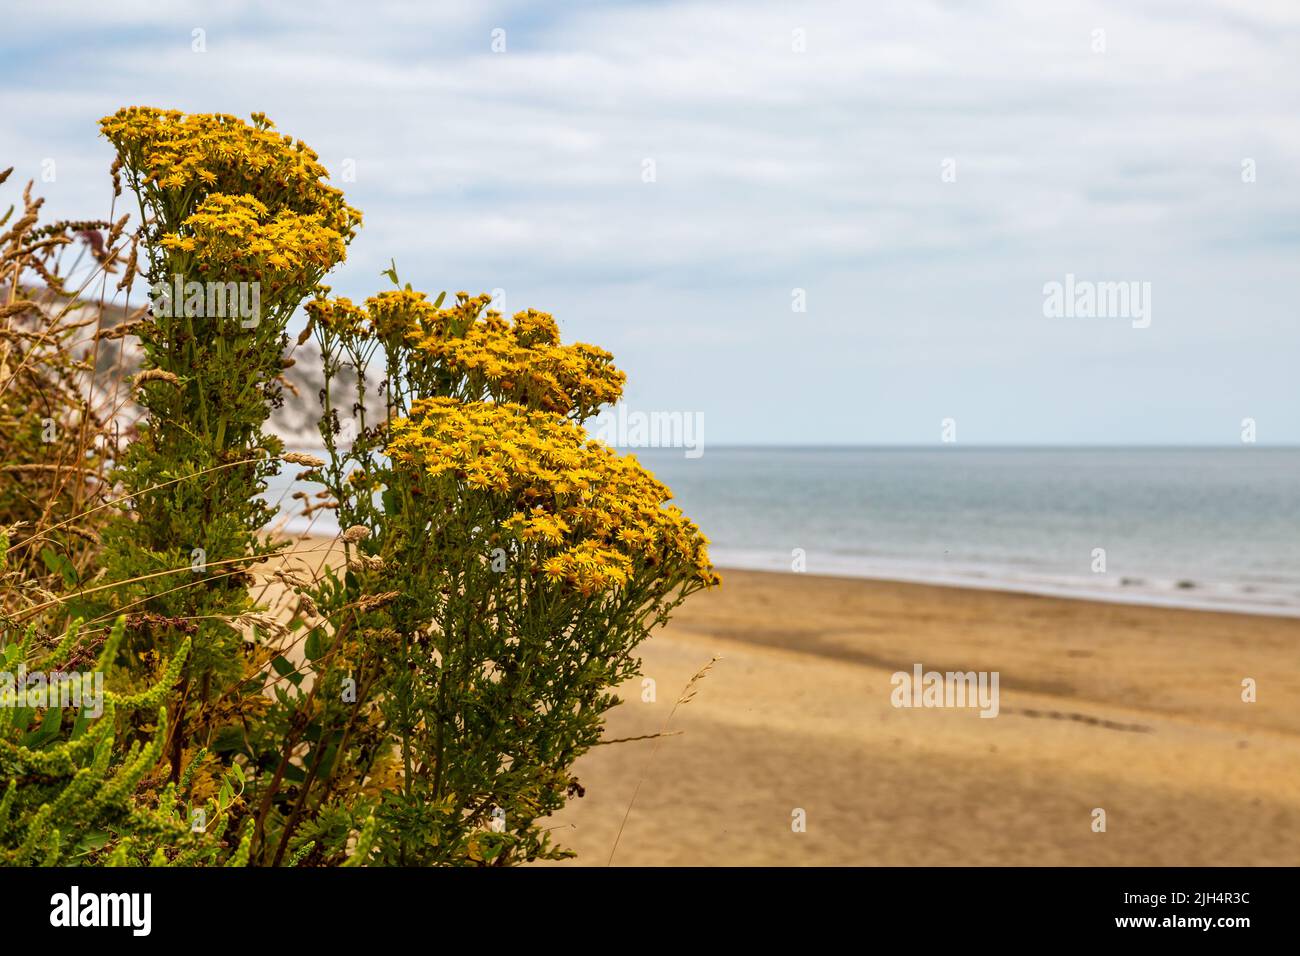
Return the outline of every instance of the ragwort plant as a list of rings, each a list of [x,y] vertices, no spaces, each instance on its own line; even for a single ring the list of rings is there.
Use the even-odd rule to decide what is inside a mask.
[[[101,130],[118,151],[118,167],[139,204],[145,276],[152,291],[151,315],[137,327],[146,367],[137,378],[138,400],[148,414],[114,474],[130,496],[130,505],[105,532],[105,565],[110,579],[123,584],[111,593],[110,610],[131,610],[135,615],[123,649],[126,656],[160,662],[187,638],[193,646],[171,704],[168,757],[174,781],[202,747],[214,758],[231,759],[246,735],[242,724],[266,704],[258,676],[269,655],[246,637],[247,615],[253,610],[248,567],[276,550],[260,533],[275,512],[261,497],[267,478],[279,471],[282,443],[262,428],[273,406],[280,403],[288,321],[303,299],[313,293],[323,275],[342,259],[361,218],[324,180],[326,172],[306,144],[275,132],[269,119],[257,113],[250,124],[228,115],[192,114],[132,107],[104,119]]]
[[[377,771],[382,779],[374,861],[395,864],[465,863],[500,864],[567,855],[538,822],[583,788],[571,772],[574,760],[599,741],[604,713],[618,702],[611,688],[636,673],[635,647],[691,593],[717,583],[700,531],[668,502],[670,491],[636,462],[587,437],[581,423],[618,398],[625,378],[606,351],[586,344],[563,345],[551,315],[527,309],[508,321],[488,307],[489,299],[460,293],[448,309],[407,287],[379,294],[358,308],[346,299],[318,300],[308,306],[325,361],[323,437],[331,458],[320,477],[336,500],[348,553],[346,570],[314,592],[319,613],[346,608],[346,620],[310,628],[309,653],[344,641],[354,649],[322,676],[328,686],[357,687],[375,725],[395,741],[394,752],[368,745],[357,758],[329,759],[319,786],[328,797],[333,772],[358,780]],[[373,424],[362,419],[370,364],[382,365],[388,417]],[[335,395],[331,385],[344,364],[354,367],[357,394]],[[358,724],[342,710],[345,739]]]

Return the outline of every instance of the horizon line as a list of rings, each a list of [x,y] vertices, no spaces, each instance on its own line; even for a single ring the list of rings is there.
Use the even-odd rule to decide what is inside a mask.
[[[706,449],[766,450],[959,450],[963,448],[989,450],[1232,450],[1300,450],[1300,443],[1163,444],[1119,443],[1081,443],[1073,444],[970,442],[950,443],[834,443],[752,442],[708,442],[703,444]],[[681,451],[681,446],[636,446],[614,445],[621,450],[636,451]]]

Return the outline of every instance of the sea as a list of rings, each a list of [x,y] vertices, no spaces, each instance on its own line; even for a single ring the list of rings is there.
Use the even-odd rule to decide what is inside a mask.
[[[1229,448],[1021,448],[707,447],[695,458],[680,449],[637,449],[632,453],[673,490],[675,501],[707,534],[714,563],[720,567],[967,586],[1131,603],[1300,616],[1300,449],[1245,446]]]

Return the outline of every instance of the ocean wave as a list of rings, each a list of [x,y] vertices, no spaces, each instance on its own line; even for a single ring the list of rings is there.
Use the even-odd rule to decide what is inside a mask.
[[[948,564],[928,564],[907,559],[885,560],[838,554],[820,554],[809,551],[806,557],[806,574],[993,590],[1056,597],[1188,609],[1300,617],[1300,584],[1293,580],[1286,586],[1267,590],[1239,581],[1230,582],[1128,575],[1098,575],[1089,577],[1029,572],[1016,567],[977,567]],[[715,564],[722,569],[792,572],[790,555],[772,551],[713,548],[710,552]]]

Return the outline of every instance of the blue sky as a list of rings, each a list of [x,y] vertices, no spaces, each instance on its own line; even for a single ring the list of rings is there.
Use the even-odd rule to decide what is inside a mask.
[[[335,291],[359,298],[384,287],[379,273],[393,256],[404,279],[430,291],[503,289],[508,312],[529,306],[553,311],[567,337],[600,343],[629,373],[628,403],[634,409],[703,412],[709,443],[937,444],[943,418],[955,418],[959,444],[1237,444],[1243,418],[1254,418],[1260,444],[1300,444],[1300,7],[1292,2],[573,3],[540,9],[517,3],[112,3],[54,1],[8,9],[0,39],[0,165],[37,180],[53,215],[104,216],[110,199],[108,145],[98,138],[96,122],[127,103],[246,115],[258,109],[318,150],[337,182],[366,214],[348,261],[331,279]],[[1151,283],[1151,325],[1135,329],[1127,317],[1053,318],[1044,315],[1044,285],[1072,274],[1082,281]],[[505,30],[505,52],[492,52],[493,30]],[[805,312],[792,309],[796,289],[805,290]],[[194,31],[202,29],[205,52],[193,52]],[[645,160],[654,160],[654,182],[644,182]],[[1243,182],[1243,162],[1252,161],[1254,181]],[[338,182],[347,159],[355,182]],[[53,158],[54,182],[39,181]]]

